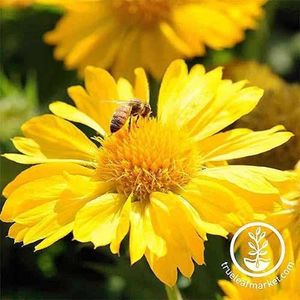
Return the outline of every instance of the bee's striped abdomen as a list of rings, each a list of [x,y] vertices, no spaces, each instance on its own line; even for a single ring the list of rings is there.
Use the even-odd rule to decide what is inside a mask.
[[[112,119],[110,125],[110,130],[112,134],[120,129],[121,129],[126,122],[130,115],[131,111],[131,106],[126,105],[122,105],[116,110],[112,117]]]

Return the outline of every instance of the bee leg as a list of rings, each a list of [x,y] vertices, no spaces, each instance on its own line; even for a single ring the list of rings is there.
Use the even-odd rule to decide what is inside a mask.
[[[139,114],[135,120],[135,124],[137,128],[139,128],[137,124],[138,121],[140,117],[140,116]]]
[[[132,118],[130,115],[128,125],[128,130],[129,132],[131,128],[131,124]]]

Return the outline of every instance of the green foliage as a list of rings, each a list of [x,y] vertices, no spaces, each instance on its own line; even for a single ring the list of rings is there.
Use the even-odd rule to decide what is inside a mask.
[[[4,143],[6,141],[19,133],[21,125],[28,119],[34,115],[38,112],[38,103],[37,94],[36,81],[35,76],[29,75],[26,83],[24,89],[19,82],[15,84],[8,80],[4,74],[0,73],[0,120],[4,126],[0,126],[0,142]]]

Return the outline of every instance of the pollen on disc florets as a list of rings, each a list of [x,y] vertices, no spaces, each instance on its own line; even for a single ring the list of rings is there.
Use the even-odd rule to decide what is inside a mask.
[[[140,119],[138,124],[132,126],[129,131],[126,125],[120,130],[105,139],[99,151],[99,157],[97,171],[98,180],[113,182],[117,192],[126,196],[133,195],[135,200],[146,200],[152,192],[164,192],[175,191],[187,184],[196,173],[199,167],[197,157],[197,152],[193,142],[185,132],[180,131],[168,124],[163,124],[155,119]]]

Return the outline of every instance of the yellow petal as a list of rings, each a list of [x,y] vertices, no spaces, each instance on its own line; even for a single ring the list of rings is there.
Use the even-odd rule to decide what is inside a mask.
[[[78,164],[89,167],[95,167],[95,163],[90,161],[83,160],[69,159],[59,159],[61,158],[53,159],[49,159],[45,157],[35,156],[29,156],[21,154],[17,154],[10,153],[6,154],[3,154],[2,156],[12,161],[22,164],[30,164],[51,163],[71,163]]]
[[[127,234],[129,230],[129,226],[130,224],[129,220],[130,216],[131,206],[132,197],[130,195],[127,200],[121,211],[119,223],[117,228],[115,237],[112,241],[110,247],[111,251],[115,254],[120,252],[119,251],[120,245],[122,241]]]
[[[183,127],[187,125],[192,126],[188,123],[195,123],[194,119],[198,118],[207,108],[213,100],[217,89],[221,82],[222,74],[222,68],[217,68],[205,74],[204,67],[196,64],[188,75],[179,77],[173,79],[174,88],[165,95],[167,99],[163,112],[158,117],[164,122],[168,121],[174,123],[179,127]]]
[[[76,216],[75,220],[74,229],[74,238],[81,242],[87,242],[91,241],[96,247],[106,245],[112,242],[115,237],[119,222],[120,214],[121,210],[125,203],[126,199],[118,194],[112,194],[108,193],[93,200],[89,202],[80,210]]]
[[[5,222],[10,222],[14,221],[14,218],[23,213],[31,209],[44,204],[52,201],[57,200],[61,192],[65,189],[66,185],[61,175],[56,175],[43,178],[39,178],[33,181],[28,182],[22,185],[11,193],[9,197],[6,201],[3,207],[1,214],[1,220]]]
[[[52,159],[66,159],[85,160],[89,161],[94,160],[97,152],[97,148],[95,144],[90,141],[84,134],[71,123],[53,115],[44,115],[37,117],[35,117],[23,124],[22,129],[26,138],[30,139],[14,140],[15,145],[19,151],[31,156],[34,160],[34,157],[40,158],[42,156]],[[40,147],[40,155],[37,151],[36,144]],[[33,148],[32,145],[32,139],[35,143]]]
[[[67,89],[68,93],[68,94],[75,104],[78,109],[82,112],[84,113],[92,119],[103,128],[101,125],[102,120],[101,118],[100,107],[100,103],[88,95],[88,94],[85,89],[81,86],[73,86]]]
[[[38,223],[39,221],[48,216],[50,211],[52,213],[55,206],[56,201],[54,200],[55,201],[50,201],[37,206],[33,208],[28,209],[21,213],[16,215],[17,216],[13,219],[16,223],[21,224],[28,226]]]
[[[123,100],[130,99],[134,99],[133,90],[133,88],[129,81],[126,79],[121,77],[121,78],[118,79],[117,84],[118,94],[120,99]]]
[[[107,10],[104,10],[105,5],[101,1],[85,2],[64,1],[58,0],[60,5],[68,9],[68,13],[66,14],[64,18],[60,19],[56,27],[53,31],[46,33],[44,38],[46,42],[52,44],[59,43],[58,47],[55,50],[54,54],[56,59],[62,59],[71,52],[73,48],[77,45],[80,40],[84,38],[87,34],[94,32],[95,28],[98,28],[99,23],[103,22],[107,16]],[[86,20],[84,22],[80,22],[77,20],[82,20]]]
[[[88,202],[104,194],[113,188],[111,182],[103,182],[97,181],[93,178],[81,175],[75,175],[65,174],[64,179],[67,185],[66,189],[62,192],[56,204],[54,209],[57,214],[57,218],[60,224],[66,224],[73,221],[78,211]]]
[[[104,100],[114,100],[118,98],[117,88],[116,83],[114,79],[108,72],[103,69],[89,66],[85,70],[85,83],[86,89],[89,95],[96,101],[96,98],[100,103]]]
[[[83,38],[78,41],[65,57],[65,64],[67,68],[71,69],[80,68],[80,72],[86,66],[90,65],[94,65],[99,66],[103,68],[108,68],[112,64],[120,44],[124,29],[111,17],[107,22],[103,22],[103,26],[99,28],[95,28],[90,34]]]
[[[203,175],[218,179],[225,180],[234,184],[242,188],[255,193],[270,194],[278,194],[278,190],[273,183],[286,181],[293,178],[291,173],[269,168],[263,167],[247,166],[231,165],[233,166],[218,167],[212,168],[208,168],[202,171]]]
[[[160,257],[154,256],[156,255],[150,252],[151,251],[146,251],[145,255],[150,267],[154,273],[158,278],[161,281],[165,284],[169,286],[173,286],[176,284],[177,278],[177,270],[176,266],[172,260],[172,257],[168,256]]]
[[[146,248],[148,247],[150,250],[158,256],[162,256],[166,254],[166,247],[165,242],[157,233],[155,229],[155,225],[156,221],[154,216],[149,207],[149,205],[145,205],[139,202],[134,202],[131,204],[130,219],[130,223],[131,227],[130,234],[130,251],[131,263],[133,264],[143,256]],[[127,232],[129,224],[125,223],[126,234]]]
[[[149,103],[149,86],[146,74],[143,68],[136,68],[134,72],[135,74],[134,94],[135,98],[139,99],[140,100],[145,103]]]
[[[193,117],[187,124],[190,131],[196,140],[200,140],[218,132],[252,110],[257,104],[263,94],[263,90],[256,87],[250,87],[241,89],[245,83],[244,82],[240,82],[233,84],[229,81],[224,80],[220,85],[216,87],[216,95],[202,107],[198,114]]]
[[[29,229],[26,225],[14,223],[14,224],[10,226],[8,234],[8,238],[9,237],[15,240],[15,242],[21,242],[23,240],[24,236],[28,230]]]
[[[156,192],[151,194],[152,202],[155,202],[155,199],[159,199],[169,206],[175,206],[180,209],[182,213],[186,215],[186,216],[202,238],[202,239],[206,240],[206,234],[214,234],[224,236],[226,236],[228,233],[223,227],[218,224],[211,223],[203,221],[196,209],[187,200],[172,193],[167,194]]]
[[[283,229],[281,233],[284,240],[285,248],[285,254],[284,259],[279,269],[279,273],[282,273],[291,266],[289,264],[293,263],[294,264],[293,268],[288,275],[285,280],[280,283],[280,286],[282,290],[287,291],[296,291],[299,287],[299,277],[296,276],[300,273],[299,267],[300,269],[300,264],[299,266],[300,260],[298,254],[294,249],[296,249],[294,244],[293,246],[294,241],[295,242],[292,238],[291,233],[287,228]]]
[[[143,230],[144,230],[143,236],[144,236],[147,244],[147,248],[153,253],[157,256],[160,257],[165,256],[167,251],[166,242],[158,233],[157,230],[157,225],[160,220],[157,217],[155,213],[148,204],[145,208],[144,213],[144,226]]]
[[[63,172],[67,172],[71,174],[79,174],[88,176],[92,176],[95,172],[91,169],[76,164],[68,163],[46,163],[48,164],[43,164],[30,167],[22,172],[12,181],[5,187],[3,191],[3,195],[8,198],[12,192],[22,185],[40,178],[49,177],[55,175],[63,174]]]
[[[267,151],[284,143],[292,137],[292,133],[284,131],[286,129],[282,126],[278,125],[268,130],[254,132],[248,129],[235,129],[209,137],[204,140],[200,141],[198,149],[200,150],[201,161],[205,162],[210,161],[221,161],[254,155]]]
[[[38,250],[47,247],[59,239],[63,237],[72,231],[75,217],[77,213],[86,203],[102,193],[105,193],[110,186],[110,184],[92,181],[90,177],[81,175],[72,175],[65,173],[66,174],[37,179],[24,184],[13,192],[7,201],[8,205],[14,209],[4,206],[3,214],[5,217],[5,209],[8,209],[14,220],[18,224],[28,226],[21,237],[19,232],[16,238],[23,240],[24,244],[28,244],[39,240],[44,239],[35,249]],[[25,188],[38,187],[39,180],[48,183],[50,191],[45,188],[41,191],[29,194]],[[55,183],[54,178],[61,184],[61,191]],[[20,192],[25,192],[23,199],[19,196]],[[27,201],[31,195],[35,201]],[[59,190],[57,193],[55,189]]]
[[[178,262],[178,268],[183,275],[184,276],[190,279],[194,271],[194,264],[189,253],[183,252],[179,252],[179,254],[177,258]]]
[[[194,55],[199,53],[198,51],[194,51],[193,47],[187,43],[186,43],[185,39],[182,39],[176,32],[170,24],[166,22],[161,22],[159,26],[160,29],[163,35],[167,40],[173,47],[175,49],[182,54],[180,56],[190,57]]]
[[[33,139],[22,137],[15,137],[11,139],[16,149],[25,154],[31,156],[40,157],[41,159],[45,159],[46,157],[41,151],[39,144],[34,141]]]
[[[143,39],[143,33],[139,27],[132,27],[131,30],[127,30],[126,34],[123,39],[120,45],[120,49],[122,49],[118,54],[115,59],[115,61],[112,67],[112,73],[116,79],[122,77],[127,79],[131,81],[133,78],[133,71],[134,69],[144,65],[142,61],[142,57],[143,53],[141,47],[141,42]]]
[[[58,102],[51,103],[49,107],[50,111],[56,115],[62,118],[64,118],[70,121],[77,122],[85,125],[93,129],[101,135],[104,136],[105,132],[99,124],[94,120],[84,113],[80,111],[76,108],[72,106],[62,102],[56,101]]]
[[[199,264],[204,263],[204,250],[203,239],[198,234],[197,224],[191,215],[181,203],[181,198],[173,194],[155,193],[151,193],[151,215],[155,216],[156,222],[154,222],[156,232],[166,241],[167,252],[163,255],[159,255],[152,249],[148,248],[156,259],[161,257],[172,261],[172,267],[178,267],[181,272],[187,277],[189,277],[193,274],[194,266],[192,260],[193,259]],[[203,236],[203,227],[199,231]],[[199,214],[196,218],[200,219]]]
[[[141,258],[144,254],[146,250],[147,243],[144,234],[144,205],[142,202],[138,201],[139,202],[134,202],[132,203],[132,207],[130,215],[130,223],[131,225],[130,230],[129,247],[131,264],[133,264]]]
[[[72,174],[82,174],[82,176],[89,176],[93,174],[93,171],[83,167],[73,164],[43,164],[45,165],[35,166],[24,171],[4,189],[4,195],[8,198],[3,207],[1,214],[1,218],[3,221],[10,222],[19,215],[46,203],[56,201],[67,186],[67,183],[63,174],[67,173]]]
[[[194,266],[193,259],[201,265],[204,261],[204,250],[203,241],[197,233],[192,220],[186,212],[178,203],[175,196],[161,193],[153,193],[151,196],[151,203],[150,208],[153,219],[153,224],[157,234],[163,238],[166,242],[167,251],[164,256],[160,256],[148,247],[145,254],[151,268],[157,277],[166,284],[171,286],[175,284],[177,277],[177,267],[185,277],[190,277],[194,270]]]
[[[75,103],[78,109],[84,113],[96,122],[104,129],[107,134],[110,134],[109,126],[110,124],[111,118],[115,110],[116,110],[117,104],[111,101],[119,100],[120,99],[117,88],[117,85],[113,77],[106,71],[102,69],[89,66],[85,70],[85,80],[86,92],[82,87],[78,86],[72,87],[68,89],[68,93]]]
[[[175,25],[178,31],[183,33],[186,35],[191,35],[199,44],[204,43],[215,49],[232,46],[243,38],[243,33],[241,29],[223,10],[219,10],[209,3],[205,4],[188,4],[180,6],[175,10],[174,15]],[[216,23],[221,25],[216,27]],[[211,1],[214,3],[217,1]],[[189,31],[186,31],[188,27]]]
[[[57,223],[55,214],[49,212],[48,216],[42,219],[36,224],[30,227],[28,231],[26,233],[23,239],[23,244],[26,245],[35,242],[48,236],[54,233],[58,230],[59,230],[61,226]]]
[[[220,67],[213,70],[205,74],[204,75],[201,66],[197,67],[199,68],[194,68],[193,73],[191,72],[189,75],[189,79],[184,88],[180,97],[182,101],[178,101],[177,107],[179,105],[176,111],[174,106],[174,113],[177,119],[176,123],[177,123],[179,127],[183,127],[191,122],[205,111],[211,102],[212,102],[219,84],[221,83],[222,75],[222,68]]]
[[[170,64],[165,73],[162,81],[159,93],[158,104],[158,118],[163,120],[167,117],[164,117],[171,107],[172,108],[174,103],[177,99],[180,94],[182,87],[186,82],[188,74],[187,67],[183,60],[175,60]]]
[[[14,221],[18,223],[13,224],[9,232],[9,236],[13,238],[18,242],[23,241],[25,245],[41,239],[46,238],[39,246],[38,249],[45,248],[69,233],[71,225],[64,223],[62,224],[58,223],[58,215],[54,210],[59,197],[66,187],[66,183],[62,174],[66,172],[91,175],[93,171],[77,165],[71,164],[46,164],[33,167],[24,171],[12,182],[5,188],[4,194],[8,198],[4,205],[1,215],[2,220],[8,222]]]
[[[37,245],[35,247],[35,251],[41,250],[47,247],[48,247],[60,239],[64,237],[72,231],[74,224],[75,223],[70,223],[64,226],[63,226],[57,230],[53,234],[46,238],[41,242]]]
[[[229,189],[224,186],[213,179],[208,177],[200,177],[190,182],[181,193],[181,194],[191,205],[198,213],[204,221],[218,224],[228,231],[240,226],[253,218],[253,211],[249,204],[238,195],[234,193]]]
[[[238,289],[232,282],[225,280],[220,280],[219,279],[218,284],[222,289],[224,293],[225,293],[227,297],[223,298],[226,299],[239,300],[243,300],[242,295],[241,296]]]
[[[104,33],[100,27],[101,32],[92,33],[86,40],[82,40],[78,45],[77,49],[71,52],[66,58],[65,62],[67,63],[67,59],[70,57],[71,58],[77,63],[77,66],[74,65],[69,67],[79,69],[79,75],[83,77],[84,71],[86,66],[94,66],[106,69],[113,65],[114,62],[119,53],[119,50],[122,44],[123,40],[127,33],[126,27],[121,25],[121,27],[119,22],[113,22],[107,27]],[[77,54],[76,52],[85,54],[84,59],[78,60],[76,56]],[[86,49],[84,53],[80,47],[81,43]],[[112,17],[111,21],[115,21]]]
[[[139,38],[136,39],[141,43],[141,48],[140,52],[142,57],[141,59],[143,63],[138,66],[145,66],[157,80],[161,79],[165,71],[170,63],[175,59],[179,58],[183,56],[178,48],[183,48],[184,42],[180,43],[176,37],[176,33],[170,29],[166,23],[160,23],[151,27],[147,30],[139,33]],[[138,51],[134,48],[134,44],[132,51]]]

